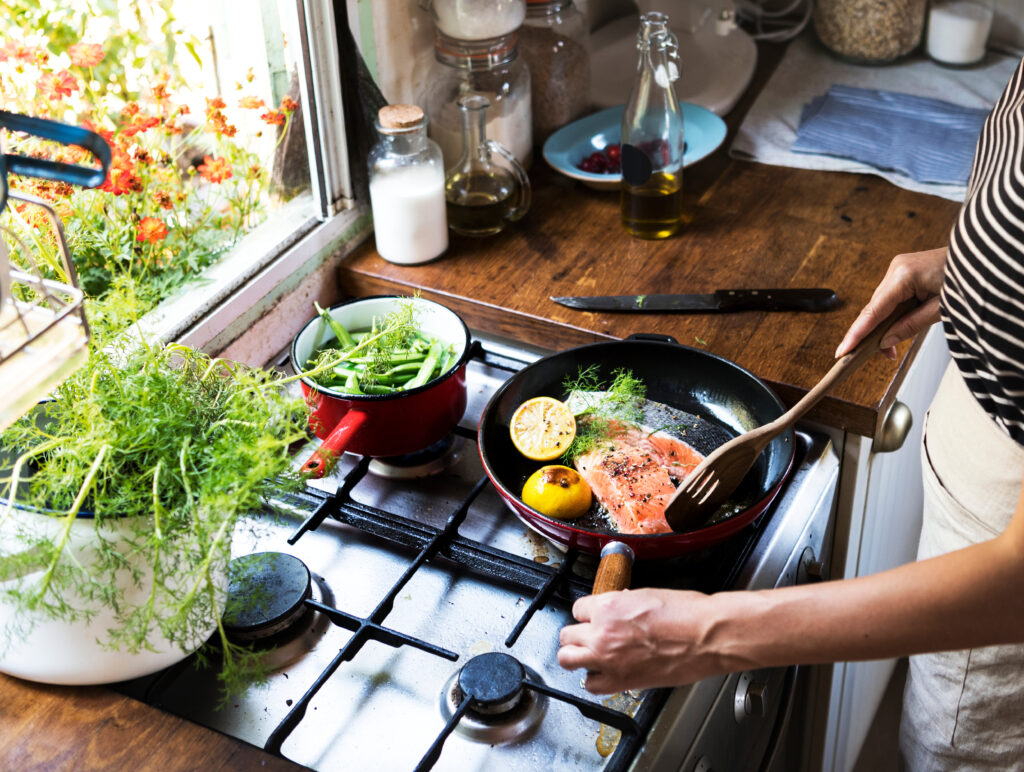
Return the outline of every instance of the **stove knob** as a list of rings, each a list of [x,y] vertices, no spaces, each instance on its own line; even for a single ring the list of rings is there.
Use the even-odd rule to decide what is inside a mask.
[[[734,716],[737,723],[741,723],[748,717],[763,717],[767,711],[767,684],[763,682],[754,680],[753,676],[748,673],[742,673],[737,684],[734,700]]]
[[[814,551],[812,547],[807,546],[801,555],[798,567],[796,584],[804,584],[810,582],[821,582],[824,578],[824,565],[822,561],[816,560]]]

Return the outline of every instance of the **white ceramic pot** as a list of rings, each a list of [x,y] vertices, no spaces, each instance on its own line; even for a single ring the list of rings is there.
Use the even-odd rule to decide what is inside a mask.
[[[156,627],[150,634],[147,647],[134,652],[110,647],[108,630],[120,626],[114,611],[97,601],[84,599],[80,596],[66,598],[69,605],[95,613],[89,620],[59,621],[16,609],[6,593],[20,584],[23,589],[41,581],[43,571],[31,570],[0,584],[0,672],[34,681],[57,684],[78,685],[116,682],[154,673],[181,660],[199,648],[214,631],[226,597],[227,578],[226,559],[219,561],[214,572],[217,587],[215,603],[202,608],[191,628],[194,632],[185,640],[171,642]],[[63,526],[62,518],[14,507],[8,516],[6,501],[0,505],[0,556],[25,550],[26,538],[55,538]],[[71,556],[88,572],[94,565],[100,540],[92,517],[78,517],[72,525],[70,539],[63,561]],[[125,589],[124,600],[134,607],[145,603],[153,582],[152,567],[140,567],[136,582],[127,569],[118,574],[117,581]],[[173,564],[182,577],[181,587],[192,581],[198,557],[182,552],[163,556],[164,566]],[[102,528],[102,538],[121,551],[128,544],[126,536],[139,530],[126,520]]]

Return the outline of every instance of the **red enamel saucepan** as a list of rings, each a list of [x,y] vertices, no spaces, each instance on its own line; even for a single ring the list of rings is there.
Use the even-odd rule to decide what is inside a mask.
[[[413,303],[415,324],[423,335],[451,346],[456,356],[456,362],[447,372],[419,387],[384,395],[362,395],[348,394],[317,384],[310,378],[301,379],[302,391],[313,410],[308,424],[323,442],[303,466],[303,471],[313,477],[322,477],[329,465],[329,460],[345,452],[376,457],[388,457],[412,453],[428,447],[448,435],[463,417],[467,403],[465,370],[470,354],[470,333],[462,319],[446,307],[426,299],[391,296],[377,296],[353,300],[331,307],[328,312],[351,332],[370,329],[404,304]],[[306,324],[293,341],[291,355],[295,368],[303,368],[318,347],[336,336],[318,315]]]
[[[507,380],[492,397],[481,416],[478,432],[479,449],[483,466],[503,500],[527,526],[559,544],[602,557],[594,592],[628,586],[631,558],[670,558],[720,543],[743,529],[761,514],[776,496],[794,460],[794,437],[792,429],[772,440],[728,503],[706,525],[686,532],[642,535],[621,534],[595,520],[562,521],[544,515],[523,503],[520,496],[525,481],[542,464],[523,457],[512,444],[509,428],[514,409],[529,398],[544,395],[566,400],[564,382],[586,367],[597,366],[601,380],[611,383],[614,369],[625,368],[645,384],[647,399],[669,406],[687,422],[685,441],[705,455],[732,437],[778,418],[785,410],[775,393],[753,374],[733,362],[703,350],[683,346],[664,336],[633,336],[628,339],[576,347],[536,361]]]

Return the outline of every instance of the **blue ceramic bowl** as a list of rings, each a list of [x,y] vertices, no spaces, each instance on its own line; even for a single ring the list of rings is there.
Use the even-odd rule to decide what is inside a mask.
[[[587,156],[608,146],[620,142],[622,117],[625,107],[620,105],[597,112],[565,126],[553,133],[544,144],[543,155],[548,164],[564,175],[580,181],[589,187],[600,190],[618,190],[621,178],[620,173],[594,173],[584,171],[577,166]],[[704,158],[720,146],[726,137],[726,125],[716,114],[700,106],[683,102],[682,106],[685,140],[684,167]]]

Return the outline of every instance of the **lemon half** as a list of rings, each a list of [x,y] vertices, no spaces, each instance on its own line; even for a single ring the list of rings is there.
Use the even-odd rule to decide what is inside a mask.
[[[559,465],[548,465],[539,469],[530,476],[524,486],[521,499],[529,506],[547,516],[558,519],[573,519],[581,516],[589,510],[592,498],[592,493],[589,485],[575,469]]]
[[[527,400],[518,407],[512,417],[510,428],[511,439],[518,451],[531,460],[540,461],[554,460],[563,454],[576,435],[576,424],[574,416],[566,404],[552,397],[542,396]]]

